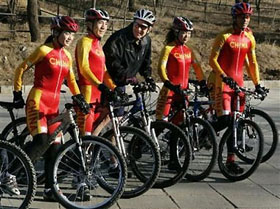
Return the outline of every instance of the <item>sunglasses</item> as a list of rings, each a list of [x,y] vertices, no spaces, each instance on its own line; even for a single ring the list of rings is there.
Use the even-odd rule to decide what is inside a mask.
[[[149,26],[141,24],[137,22],[134,22],[134,26],[138,28],[141,28],[141,30],[145,30],[148,29]]]

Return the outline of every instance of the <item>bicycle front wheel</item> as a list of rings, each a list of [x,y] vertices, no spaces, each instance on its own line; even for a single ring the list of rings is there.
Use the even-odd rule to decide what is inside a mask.
[[[125,190],[122,196],[124,198],[130,198],[138,196],[144,193],[152,187],[156,181],[160,171],[160,157],[159,150],[156,145],[148,135],[143,131],[137,128],[133,127],[122,126],[119,130],[120,132],[120,138],[124,143],[126,155],[126,161],[128,168],[128,178],[126,184]],[[115,142],[114,135],[114,130],[110,130],[102,136]]]
[[[29,157],[18,147],[11,143],[0,140],[0,208],[18,208],[22,209],[29,208],[34,198],[36,190],[36,180],[35,171],[32,163]]]
[[[82,145],[80,146],[69,140],[62,148],[58,154],[54,163],[54,168],[52,174],[53,185],[52,188],[54,193],[58,200],[64,207],[73,209],[84,208],[98,209],[99,208],[107,208],[114,204],[123,193],[125,185],[127,173],[126,163],[115,146],[114,146],[104,138],[93,136],[82,137]],[[115,170],[115,176],[111,177],[110,170],[112,164],[116,165]],[[103,185],[110,186],[111,190],[109,193],[104,187]]]
[[[240,167],[240,172],[234,171],[230,169],[227,165],[228,147],[233,147],[234,146],[232,141],[233,137],[233,129],[229,127],[223,135],[219,145],[219,150],[218,163],[220,170],[225,177],[232,181],[238,181],[243,180],[249,177],[256,170],[260,163],[262,158],[263,146],[263,135],[260,129],[257,124],[252,121],[248,120],[242,120],[238,122],[237,131],[237,147],[233,148],[233,151],[235,155],[235,161]],[[249,163],[244,161],[245,158],[250,159]],[[249,151],[247,147],[251,147]]]
[[[275,152],[276,149],[278,144],[278,131],[276,126],[274,122],[270,116],[268,114],[261,110],[257,109],[251,109],[251,110],[246,116],[251,120],[258,124],[258,125],[261,129],[264,137],[264,144],[263,155],[261,163],[265,162],[270,159]],[[244,161],[248,162],[252,162],[253,161],[247,158],[244,158]]]
[[[192,150],[192,157],[191,162],[186,175],[185,176],[188,180],[193,181],[200,181],[206,178],[211,172],[216,162],[218,152],[218,148],[216,138],[216,134],[213,128],[209,122],[200,118],[193,118],[190,123],[191,123],[188,129],[186,130],[189,137]]]
[[[151,130],[155,133],[157,142],[158,142],[160,150],[161,163],[161,167],[159,175],[153,187],[156,188],[163,188],[171,186],[177,183],[183,178],[187,171],[189,164],[190,164],[191,150],[188,138],[181,129],[177,126],[171,123],[164,121],[154,121],[151,125]]]

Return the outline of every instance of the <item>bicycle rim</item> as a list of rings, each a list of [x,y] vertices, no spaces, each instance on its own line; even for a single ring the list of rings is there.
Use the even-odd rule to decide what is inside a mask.
[[[190,145],[187,137],[181,129],[175,125],[171,123],[164,121],[154,121],[151,125],[156,134],[160,149],[161,163],[161,167],[159,175],[153,187],[156,188],[163,188],[171,186],[177,183],[183,178],[187,171],[190,162],[190,158],[191,154]]]
[[[83,157],[86,163],[87,170],[86,172],[82,171],[81,159],[77,149],[77,145],[70,141],[65,144],[54,162],[53,179],[54,184],[52,188],[55,195],[60,203],[67,208],[107,208],[114,204],[123,192],[126,180],[126,166],[124,160],[115,147],[104,139],[97,137],[87,136],[82,138],[82,149]],[[115,162],[118,166],[118,177],[110,177],[109,173],[110,165],[110,158],[114,158]],[[89,193],[86,193],[85,186],[88,188]],[[111,189],[109,192],[105,186]],[[105,158],[104,156],[109,156]]]
[[[21,208],[19,209],[29,208],[32,202],[35,195],[36,189],[36,182],[35,171],[33,165],[27,155],[18,147],[8,142],[0,141],[0,152],[1,156],[0,161],[0,182],[7,176],[7,172],[8,174],[16,176],[16,180],[17,184],[20,194],[16,195],[14,194],[10,195],[6,186],[0,183],[0,191],[1,208]]]
[[[206,178],[211,172],[216,162],[218,150],[215,131],[214,130],[210,123],[202,119],[198,118],[193,118],[191,121],[190,128],[189,133],[188,131],[192,152],[191,161],[188,170],[187,174],[185,176],[188,180],[193,181],[200,181]]]
[[[243,180],[249,177],[256,170],[260,163],[262,158],[263,146],[263,136],[261,131],[257,124],[252,121],[248,120],[239,121],[237,130],[238,144],[238,148],[234,148],[235,157],[235,161],[244,171],[240,173],[235,173],[229,170],[226,165],[228,152],[227,143],[231,143],[227,140],[232,140],[232,129],[228,129],[224,134],[222,138],[219,146],[219,150],[218,163],[220,170],[225,177],[232,181],[238,181]],[[253,149],[249,151],[246,151],[246,145]],[[251,159],[251,161],[249,162],[244,161],[244,158]]]
[[[139,129],[134,127],[130,127],[122,126],[120,129],[120,134],[124,141],[125,146],[127,154],[126,162],[128,169],[128,176],[126,184],[125,190],[122,196],[124,198],[130,198],[138,196],[144,193],[152,187],[156,180],[159,174],[160,170],[160,156],[159,151],[155,144],[149,136],[143,131]],[[110,140],[114,140],[113,130],[111,130],[106,133],[102,136]]]
[[[33,138],[29,132],[26,122],[26,117],[16,119],[13,124],[13,122],[9,123],[3,130],[2,132],[3,140],[10,141],[8,142],[14,143],[18,146],[20,146],[23,150],[26,145],[27,144],[33,140]],[[44,162],[44,158],[42,156],[34,165],[36,171],[37,183],[38,184],[43,184],[45,181]],[[16,127],[17,133],[14,133],[14,126]]]
[[[266,113],[261,110],[256,109],[252,109],[248,116],[250,120],[254,121],[260,128],[263,134],[264,138],[264,145],[262,163],[265,162],[270,159],[273,155],[277,147],[278,143],[278,131],[276,126],[274,122],[270,116]]]

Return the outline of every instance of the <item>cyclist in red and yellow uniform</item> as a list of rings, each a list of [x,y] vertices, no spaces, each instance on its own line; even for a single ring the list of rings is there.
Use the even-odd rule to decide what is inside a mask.
[[[52,196],[50,188],[51,186],[48,180],[48,173],[51,169],[50,161],[54,156],[57,151],[60,141],[58,136],[49,148],[48,136],[52,134],[59,124],[48,125],[48,121],[58,115],[59,102],[60,98],[60,92],[62,84],[65,78],[67,79],[68,85],[72,93],[80,102],[86,104],[78,88],[72,68],[72,59],[70,54],[64,47],[70,45],[73,40],[74,35],[78,30],[78,24],[71,18],[67,16],[53,18],[51,26],[52,35],[47,38],[46,42],[35,50],[16,70],[14,84],[14,102],[18,104],[18,107],[25,105],[21,92],[23,74],[33,66],[35,66],[34,79],[34,83],[26,102],[26,108],[27,124],[30,132],[33,137],[33,141],[26,148],[27,153],[34,162],[45,153],[45,162],[46,180],[44,196],[45,199],[51,199]]]
[[[157,119],[166,119],[170,111],[171,103],[177,99],[181,99],[178,95],[182,94],[182,90],[188,87],[189,72],[191,65],[194,69],[196,74],[197,79],[201,82],[201,87],[205,89],[207,88],[203,73],[201,68],[195,57],[193,52],[186,44],[189,40],[191,36],[191,31],[193,30],[193,26],[192,22],[188,19],[184,17],[175,17],[174,19],[172,28],[167,35],[166,42],[168,43],[162,51],[161,56],[159,62],[159,66],[158,71],[161,78],[164,83],[159,96],[156,111],[156,115]],[[180,117],[173,121],[176,124],[182,122],[182,118]]]
[[[102,96],[106,97],[113,93],[110,89],[116,88],[106,70],[105,62],[105,58],[100,41],[104,35],[107,30],[107,25],[109,20],[109,16],[107,12],[103,10],[92,8],[86,11],[85,16],[87,27],[88,35],[79,40],[76,47],[76,60],[78,72],[79,80],[79,86],[83,95],[88,103],[92,103],[96,104],[90,109],[90,114],[85,115],[80,111],[78,111],[77,123],[81,131],[82,135],[91,135],[97,124],[95,123],[100,115],[100,112],[96,112],[96,108],[100,102],[102,92]]]
[[[243,74],[243,67],[245,59],[248,59],[247,69],[248,73],[256,87],[256,91],[262,94],[263,90],[259,83],[260,80],[259,75],[259,70],[256,58],[255,50],[256,44],[254,37],[251,30],[247,28],[250,21],[250,16],[253,12],[249,3],[237,3],[232,7],[233,27],[224,31],[217,36],[214,42],[209,62],[213,70],[210,74],[208,82],[209,87],[215,89],[211,95],[215,102],[214,108],[218,117],[218,122],[213,124],[214,130],[219,131],[229,126],[231,118],[230,114],[235,103],[234,90],[232,90],[236,82],[239,86],[244,86]],[[232,146],[228,144],[228,156],[227,165],[229,169],[236,173],[242,173],[243,169],[238,166],[234,161],[235,156],[232,150]],[[244,94],[240,94],[240,108],[242,112],[244,110],[245,102]]]

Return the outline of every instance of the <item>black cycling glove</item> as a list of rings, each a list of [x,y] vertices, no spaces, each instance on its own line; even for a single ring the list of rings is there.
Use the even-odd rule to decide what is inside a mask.
[[[22,92],[20,91],[13,91],[13,95],[14,99],[13,97],[13,102],[15,106],[15,108],[23,108],[25,104],[24,100],[22,96]]]
[[[259,84],[255,86],[255,92],[261,95],[261,97],[262,95],[261,100],[265,100],[264,99],[267,95],[267,93],[265,89],[265,87],[263,87]]]
[[[101,97],[102,96],[101,102],[102,100],[103,102],[107,100],[108,101],[112,101],[116,100],[116,96],[117,96],[115,92],[110,90],[106,85],[102,84],[101,83],[98,87],[98,88],[102,93]]]
[[[88,103],[85,100],[82,94],[78,94],[73,96],[72,97],[74,104],[76,104],[84,114],[88,114],[89,112],[90,107]]]
[[[232,89],[235,89],[237,85],[237,83],[230,77],[224,76],[223,78],[222,76],[222,80],[225,84],[230,85],[228,86]]]
[[[125,87],[115,87],[114,92],[117,94],[115,95],[119,97],[121,101],[126,102],[130,99],[129,98],[128,94],[125,93],[124,88]]]
[[[209,94],[208,93],[208,88],[205,80],[201,80],[200,82],[199,80],[200,92],[203,93],[205,95]]]
[[[156,91],[156,84],[153,78],[149,76],[145,78],[145,80],[149,86],[151,91],[154,92]]]
[[[173,91],[175,94],[184,95],[184,94],[180,86],[181,85],[174,85],[168,80],[167,79],[164,83],[164,86]]]

